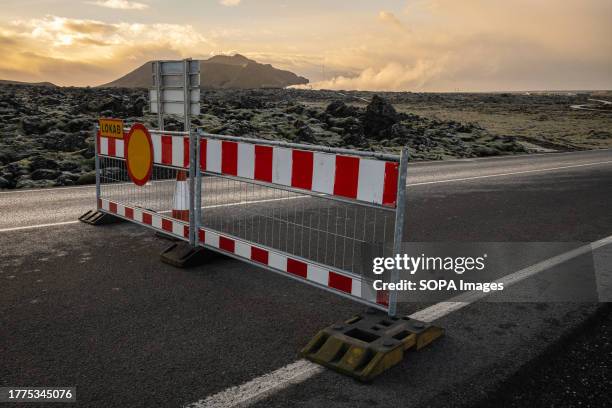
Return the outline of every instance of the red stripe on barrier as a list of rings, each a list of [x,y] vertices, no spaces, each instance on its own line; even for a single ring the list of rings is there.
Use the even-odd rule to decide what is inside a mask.
[[[161,157],[162,164],[168,165],[172,165],[172,136],[162,135],[161,138],[161,148],[162,152]]]
[[[204,243],[205,241],[205,231],[201,229],[198,232],[198,238],[200,243]]]
[[[183,166],[185,167],[189,167],[190,157],[190,147],[189,138],[185,137],[183,139],[183,147],[184,151]]]
[[[352,285],[352,279],[343,275],[338,274],[330,271],[329,273],[328,284],[331,287],[336,289],[347,293],[351,293]]]
[[[144,225],[145,224],[152,225],[152,218],[151,214],[145,213],[143,211],[142,217]]]
[[[134,212],[132,208],[126,207],[125,208],[125,217],[133,220],[134,218]]]
[[[200,142],[200,159],[199,157],[200,163],[200,169],[203,171],[207,170],[206,169],[206,154],[207,140],[205,139],[201,139]]]
[[[288,258],[287,261],[287,272],[301,277],[303,278],[307,278],[307,264],[303,262]]]
[[[98,154],[101,154],[101,144],[100,137],[101,139],[100,133],[98,130],[96,137],[97,149]]]
[[[397,199],[398,177],[398,163],[386,162],[385,165],[384,184],[383,193],[382,204],[386,206],[395,207]]]
[[[235,251],[235,241],[229,238],[223,237],[219,237],[219,248],[232,253]]]
[[[376,303],[379,304],[389,307],[389,292],[387,291],[377,291],[376,296]]]
[[[129,140],[129,133],[125,133],[124,131],[124,135],[123,140],[124,141],[123,146],[123,158],[127,158],[127,151]]]
[[[113,202],[109,202],[109,211],[116,214],[117,212],[117,204]]]
[[[237,149],[238,145],[237,142],[226,141],[222,141],[222,155],[221,170],[223,174],[227,174],[237,176],[237,158],[238,160]]]
[[[185,225],[183,227],[183,237],[188,239],[189,237],[189,226]]]
[[[312,189],[313,167],[313,152],[296,150],[292,150],[292,176],[291,183],[292,187],[300,188],[310,190]]]
[[[251,246],[251,260],[267,265],[268,264],[269,254],[267,250],[265,250]]]
[[[107,138],[108,142],[108,155],[111,156],[116,156],[116,139],[114,138]]]
[[[334,195],[337,195],[349,198],[356,198],[357,196],[359,171],[359,158],[355,157],[337,155],[336,158],[334,190]]]
[[[162,220],[162,229],[166,231],[172,232],[173,228],[172,222],[171,220],[163,219]]]
[[[255,162],[254,177],[256,180],[270,182],[272,181],[273,148],[270,146],[264,146],[256,145],[254,150],[255,152]]]

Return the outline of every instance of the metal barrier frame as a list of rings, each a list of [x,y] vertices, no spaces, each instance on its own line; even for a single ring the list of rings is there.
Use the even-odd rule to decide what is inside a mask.
[[[202,214],[202,174],[239,181],[321,198],[363,206],[369,206],[381,210],[395,212],[395,221],[393,239],[393,255],[400,254],[403,233],[406,205],[406,187],[408,152],[405,147],[399,156],[373,152],[367,152],[345,149],[239,137],[210,134],[200,130],[181,132],[176,132],[150,129],[149,133],[167,136],[189,137],[189,167],[165,166],[174,169],[189,170],[189,223],[139,207],[127,206],[121,203],[101,198],[101,180],[100,157],[114,157],[100,154],[98,130],[96,128],[95,141],[96,199],[98,210],[174,236],[189,243],[193,247],[199,246],[265,269],[384,311],[394,317],[397,313],[397,293],[393,291],[389,292],[388,305],[377,303],[377,292],[359,275],[260,244],[251,242],[228,233],[201,226]],[[233,141],[261,145],[277,146],[293,149],[370,158],[399,163],[398,171],[396,205],[391,207],[273,183],[268,183],[236,176],[202,170],[199,163],[201,142],[202,138]],[[266,259],[291,259],[306,265],[307,271],[311,270],[328,276],[328,284],[293,274],[289,271],[270,261],[265,263],[250,256],[245,251],[257,252],[257,250],[267,252]],[[399,282],[399,271],[396,269],[391,272],[391,282]],[[332,277],[341,284],[331,285]],[[375,296],[362,297],[364,293]],[[164,167],[161,163],[153,165]]]
[[[282,147],[286,148],[333,154],[338,154],[377,159],[399,163],[397,187],[397,200],[395,208],[359,201],[278,184],[274,184],[246,178],[199,169],[197,173],[200,178],[202,174],[229,179],[291,192],[323,198],[328,200],[342,202],[379,209],[395,213],[395,219],[393,241],[393,249],[394,255],[400,253],[404,226],[406,203],[406,193],[408,152],[407,148],[403,148],[400,156],[376,152],[370,152],[339,148],[301,144],[279,141],[231,136],[208,133],[199,128],[197,132],[197,154],[200,158],[200,142],[202,138]],[[367,301],[359,297],[353,296],[314,282],[294,276],[287,272],[270,267],[207,244],[198,240],[198,244],[206,248],[232,257],[322,289],[384,311],[394,317],[397,313],[397,294],[393,291],[389,292],[388,307],[372,301]],[[297,259],[303,262],[314,265],[351,278],[363,282],[362,277],[348,271],[341,270],[294,255],[258,244],[248,244],[264,248],[269,251],[281,253],[293,259]],[[223,232],[207,229],[212,232],[239,242],[249,242],[242,239]],[[395,268],[391,273],[391,282],[399,282],[399,271]],[[200,214],[197,221],[201,219]]]

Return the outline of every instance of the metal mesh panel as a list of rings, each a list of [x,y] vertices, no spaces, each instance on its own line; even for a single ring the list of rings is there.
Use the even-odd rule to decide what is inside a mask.
[[[281,189],[214,175],[206,174],[202,177],[202,202],[201,225],[208,228],[342,270],[365,276],[371,273],[371,251],[373,246],[377,247],[381,255],[390,256],[394,233],[395,212],[379,208],[370,207]]]
[[[155,211],[161,213],[170,213],[173,207],[174,194],[176,185],[177,169],[156,165],[153,166],[151,179],[145,186],[137,186],[130,179],[127,169],[126,162],[122,159],[100,156],[100,198],[105,199],[128,206],[139,207]]]

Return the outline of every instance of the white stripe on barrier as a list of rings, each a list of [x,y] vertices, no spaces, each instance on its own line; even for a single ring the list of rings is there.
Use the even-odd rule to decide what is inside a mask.
[[[156,228],[161,230],[162,228],[162,218],[159,216],[155,214],[153,214],[152,217],[152,223],[151,225]]]
[[[215,140],[207,140],[206,147],[206,170],[211,172],[221,173],[221,141]]]
[[[382,203],[383,199],[383,193],[384,183],[381,183],[385,176],[385,161],[366,159],[361,158],[359,164],[359,171],[358,182],[357,199],[363,201],[377,203]]]
[[[273,252],[269,254],[268,263],[269,266],[275,269],[283,271],[286,271],[287,265],[287,257],[277,253]]]
[[[100,154],[107,155],[108,155],[108,142],[109,144],[108,138],[101,138],[100,141]]]
[[[184,137],[172,137],[172,165],[178,167],[184,167]]]
[[[172,225],[172,232],[176,235],[180,236],[184,236],[184,225],[180,224],[176,222],[173,222]]]
[[[143,222],[143,214],[142,210],[138,208],[134,208],[133,213],[134,217],[134,221],[141,223]]]
[[[161,163],[162,161],[162,150],[161,135],[159,134],[151,134],[151,138],[153,146],[153,155],[154,159],[153,159],[155,163]]]
[[[124,158],[125,154],[125,145],[124,140],[118,139],[116,141],[116,153],[115,151],[116,157],[123,158]]]
[[[361,289],[362,285],[363,282],[358,280],[353,279],[352,282],[351,292],[354,296],[361,297],[362,297],[362,293]],[[371,301],[374,300],[375,303],[375,299],[367,299]]]
[[[238,241],[236,241],[235,246],[235,254],[242,257],[247,259],[251,259],[251,246],[242,242]]]
[[[125,216],[125,206],[121,205],[122,204],[117,204],[117,214],[123,216]]]
[[[313,156],[313,175],[312,190],[318,192],[328,194],[333,194],[335,166],[335,156],[329,154],[317,153],[315,152]]]
[[[249,179],[254,179],[255,159],[255,145],[244,143],[238,143],[238,153],[237,174],[239,177],[243,177]]]
[[[291,185],[292,165],[292,152],[290,149],[275,147],[273,149],[272,174],[272,183],[280,184],[282,185],[289,186]]]
[[[307,279],[320,284],[327,286],[329,279],[329,272],[320,267],[313,265],[308,265],[307,270]]]
[[[211,246],[215,248],[219,248],[219,235],[215,233],[210,232],[206,234],[205,235],[205,244]]]

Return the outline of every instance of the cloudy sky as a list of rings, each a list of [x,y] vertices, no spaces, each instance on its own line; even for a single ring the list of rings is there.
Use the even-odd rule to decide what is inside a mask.
[[[192,57],[207,58],[212,55],[237,53],[308,77],[315,88],[428,91],[477,91],[567,89],[612,89],[612,0],[230,0],[1,0],[0,27],[0,78],[27,81],[49,81],[62,85],[96,85],[115,79],[151,59]]]

